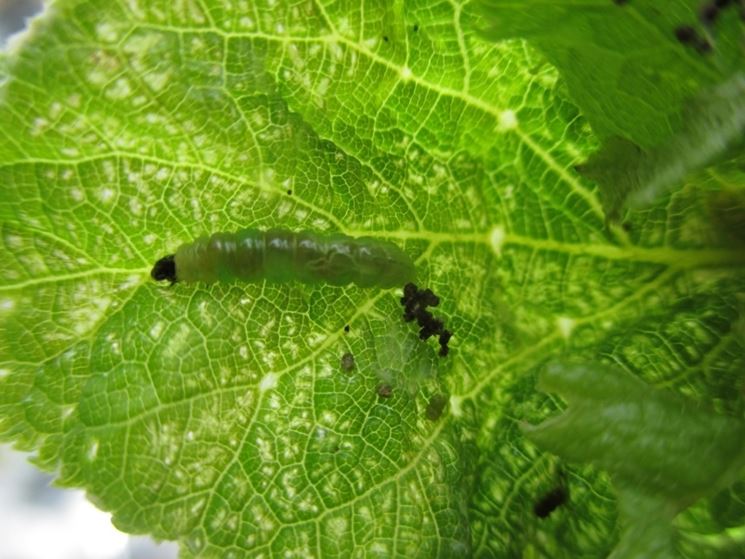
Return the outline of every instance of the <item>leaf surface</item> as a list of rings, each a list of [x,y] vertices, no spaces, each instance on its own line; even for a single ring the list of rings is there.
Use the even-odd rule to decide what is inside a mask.
[[[480,1],[487,22],[485,34],[496,40],[515,37],[527,38],[559,69],[573,98],[602,142],[600,147],[579,170],[598,183],[604,207],[610,220],[622,218],[624,209],[647,206],[667,191],[681,187],[688,174],[742,153],[745,130],[744,90],[745,68],[745,18],[737,2],[702,2],[698,0],[673,0],[661,5],[653,0],[621,1],[529,0],[519,9],[502,0]]]
[[[7,59],[8,78],[0,91],[0,183],[3,187],[0,283],[0,431],[4,439],[34,453],[41,468],[58,470],[60,483],[81,488],[126,531],[180,541],[184,556],[505,557],[525,550],[550,557],[599,556],[613,548],[619,533],[616,498],[605,474],[581,464],[564,464],[524,439],[519,421],[537,421],[556,411],[559,402],[535,390],[536,373],[548,359],[564,354],[615,361],[650,381],[713,403],[721,413],[743,417],[741,311],[743,252],[707,220],[701,196],[740,174],[703,176],[700,188],[686,188],[633,218],[629,230],[604,226],[605,214],[594,186],[573,170],[598,144],[544,56],[521,41],[496,44],[480,36],[480,17],[472,4],[216,3],[218,2],[53,2]],[[147,275],[156,259],[200,235],[243,227],[280,227],[371,236],[396,242],[416,261],[419,281],[441,297],[437,313],[455,334],[445,360],[401,319],[400,292],[288,284],[155,285]],[[541,521],[532,513],[535,499],[554,485],[560,468],[568,472],[572,504]],[[427,419],[426,407],[434,394],[451,395],[442,417]],[[376,395],[381,382],[394,387],[391,399]],[[351,352],[356,367],[345,372],[340,359]]]

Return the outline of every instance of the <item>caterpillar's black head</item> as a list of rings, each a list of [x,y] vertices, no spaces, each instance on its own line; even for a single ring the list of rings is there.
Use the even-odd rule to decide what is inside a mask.
[[[157,281],[168,280],[172,284],[176,282],[176,270],[174,258],[174,255],[167,255],[156,262],[151,271],[151,277]]]

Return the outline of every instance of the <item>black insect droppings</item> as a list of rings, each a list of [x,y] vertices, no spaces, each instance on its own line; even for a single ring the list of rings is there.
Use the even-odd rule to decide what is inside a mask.
[[[420,291],[415,284],[409,283],[404,286],[404,294],[400,301],[404,308],[403,319],[408,322],[416,320],[420,328],[419,333],[419,338],[424,341],[437,334],[441,348],[439,354],[444,357],[449,353],[448,343],[453,333],[445,329],[443,321],[435,317],[427,308],[439,305],[440,299],[428,288]]]
[[[413,26],[413,30],[414,32],[418,32],[419,30],[419,26],[420,25],[416,24]]]
[[[383,38],[384,42],[389,42],[389,39],[387,35],[384,35]]]
[[[348,324],[346,325],[345,325],[343,329],[345,333],[349,333],[350,331],[350,325]]]
[[[719,15],[719,9],[715,5],[711,4],[707,4],[702,7],[699,14],[701,21],[708,25],[712,25],[715,22]]]
[[[350,372],[354,369],[355,365],[355,361],[354,357],[351,353],[347,352],[348,353],[343,354],[341,358],[341,366],[342,370],[346,372]]]
[[[441,347],[440,348],[439,355],[443,357],[447,356],[449,351],[448,343],[453,334],[448,330],[444,329],[440,334],[438,341]]]
[[[292,195],[292,190],[288,189],[287,192],[288,195]]]
[[[721,13],[722,10],[734,3],[732,0],[712,0],[702,6],[699,12],[699,16],[702,22],[708,25],[713,25],[716,21]]]
[[[442,414],[449,400],[448,396],[441,394],[435,394],[430,398],[424,415],[431,421],[436,421]]]
[[[682,25],[675,28],[674,32],[676,38],[681,44],[688,45],[692,47],[702,54],[709,53],[712,49],[711,43],[704,37],[699,34],[692,26],[686,25]]]
[[[678,41],[684,44],[691,44],[695,42],[698,38],[698,34],[695,29],[691,26],[687,25],[680,25],[675,30],[675,35]]]
[[[433,316],[426,321],[421,321],[420,324],[419,338],[424,341],[425,341],[434,335],[438,334],[443,331],[444,323],[440,320]]]
[[[391,398],[393,391],[393,387],[389,384],[383,383],[377,386],[376,393],[382,398]]]
[[[534,505],[533,510],[535,515],[540,518],[546,518],[556,509],[567,502],[569,495],[568,489],[563,485],[553,489],[541,497]]]
[[[696,50],[701,54],[705,54],[712,51],[712,47],[711,43],[707,40],[703,38],[695,45]]]

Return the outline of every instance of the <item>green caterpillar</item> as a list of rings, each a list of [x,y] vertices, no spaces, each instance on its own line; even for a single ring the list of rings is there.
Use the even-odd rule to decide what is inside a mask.
[[[356,238],[337,233],[329,234],[272,229],[265,231],[254,229],[244,229],[236,232],[224,232],[202,237],[191,243],[181,245],[174,254],[163,257],[155,263],[150,275],[157,281],[166,280],[172,282],[206,282],[240,280],[251,282],[266,280],[272,282],[297,281],[310,284],[324,283],[341,286],[353,283],[361,287],[374,287],[389,288],[403,285],[415,279],[415,268],[409,256],[393,243],[367,237]]]

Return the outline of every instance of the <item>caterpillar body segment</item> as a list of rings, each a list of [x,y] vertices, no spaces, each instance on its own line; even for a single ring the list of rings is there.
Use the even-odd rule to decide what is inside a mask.
[[[310,284],[327,284],[341,286],[353,283],[361,287],[374,287],[389,288],[403,285],[415,278],[415,268],[409,256],[393,243],[369,237],[352,237],[338,233],[328,234],[273,229],[266,231],[255,229],[246,229],[236,232],[223,232],[199,238],[191,243],[181,245],[174,255],[164,257],[155,264],[151,274],[155,280],[166,279],[185,283],[198,282],[208,283],[239,280],[250,282],[262,281],[277,282],[297,281]]]

